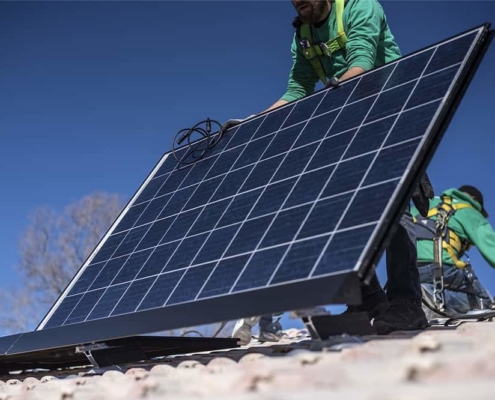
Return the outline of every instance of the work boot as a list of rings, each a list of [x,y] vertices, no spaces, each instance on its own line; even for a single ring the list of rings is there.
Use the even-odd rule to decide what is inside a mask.
[[[429,325],[424,312],[420,305],[395,303],[392,302],[386,313],[375,317],[372,323],[378,335],[386,335],[395,331],[421,330],[426,329]]]
[[[259,325],[259,342],[277,342],[281,339],[283,335],[282,331],[282,327],[279,321],[281,317],[279,317],[276,321],[272,321],[267,318],[261,318]]]
[[[239,343],[242,345],[246,345],[251,342],[252,336],[252,329],[260,320],[260,316],[256,317],[253,317],[241,319],[237,321],[232,332],[231,337],[240,339]]]
[[[390,305],[390,304],[386,295],[384,291],[379,291],[374,293],[363,299],[362,304],[357,306],[348,306],[347,310],[343,313],[367,312],[369,317],[370,321],[377,317],[386,313]]]

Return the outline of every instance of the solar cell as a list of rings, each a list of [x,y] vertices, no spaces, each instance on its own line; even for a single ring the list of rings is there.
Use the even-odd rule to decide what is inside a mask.
[[[345,274],[365,271],[382,250],[386,231],[407,201],[407,196],[439,139],[455,95],[460,93],[462,80],[466,80],[486,28],[480,27],[343,83],[339,87],[318,92],[304,99],[250,119],[229,131],[219,143],[194,164],[182,167],[169,152],[162,158],[38,328],[43,330],[111,319],[117,316],[145,315],[141,311],[161,309],[164,329],[216,321],[233,315],[231,298],[247,301],[239,310],[248,310],[253,314],[275,311],[284,307],[264,302],[282,286],[321,289],[303,295],[315,303],[323,299],[330,303]],[[189,303],[198,306],[186,315],[178,315],[176,306]],[[207,304],[224,305],[225,315],[219,309],[205,317]],[[335,281],[335,287],[326,294],[318,282],[330,282],[329,277]],[[136,326],[127,331],[143,331],[135,319]]]

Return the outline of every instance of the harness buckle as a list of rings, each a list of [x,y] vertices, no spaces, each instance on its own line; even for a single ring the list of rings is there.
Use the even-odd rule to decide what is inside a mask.
[[[330,49],[326,43],[322,42],[318,44],[320,48],[320,49],[325,56],[331,56],[331,52]]]
[[[308,49],[312,46],[311,45],[308,39],[306,38],[301,38],[300,40],[300,44],[303,49]]]

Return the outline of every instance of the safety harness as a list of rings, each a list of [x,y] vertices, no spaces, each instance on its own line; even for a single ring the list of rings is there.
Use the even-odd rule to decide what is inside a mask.
[[[443,250],[446,250],[456,267],[463,269],[469,264],[459,259],[471,247],[471,243],[461,239],[453,230],[448,227],[448,221],[457,210],[467,208],[475,208],[468,203],[453,203],[451,197],[444,195],[441,199],[440,203],[429,211],[427,217],[418,216],[414,218],[416,229],[416,238],[421,240],[432,240],[434,244],[434,261],[435,269],[433,287],[434,285],[434,300],[436,305],[440,311],[444,311],[445,304],[444,295],[443,262]],[[436,217],[436,219],[431,218]]]
[[[345,3],[346,0],[334,0],[336,10],[337,34],[338,36],[326,42],[313,43],[312,28],[310,24],[305,24],[297,23],[297,18],[293,25],[297,28],[296,35],[304,57],[310,62],[315,72],[324,85],[327,86],[327,78],[319,57],[324,56],[331,57],[336,52],[346,47],[347,37],[344,28],[343,19],[343,15]]]
[[[475,208],[468,203],[452,203],[452,199],[448,196],[442,196],[441,201],[437,206],[429,210],[427,217],[423,217],[419,215],[414,219],[418,226],[416,230],[417,239],[434,240],[437,235],[437,229],[440,229],[442,239],[442,248],[445,249],[451,258],[455,266],[462,269],[468,265],[459,258],[471,247],[470,243],[461,239],[453,230],[448,227],[448,221],[457,210],[467,208]],[[436,216],[436,220],[431,219]]]

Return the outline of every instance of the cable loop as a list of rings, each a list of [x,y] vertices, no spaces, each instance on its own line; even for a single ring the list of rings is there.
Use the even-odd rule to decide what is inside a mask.
[[[178,163],[182,165],[189,165],[198,161],[222,139],[224,133],[221,125],[218,121],[208,118],[198,123],[191,128],[185,128],[180,130],[175,136],[173,141],[172,152]],[[212,124],[216,124],[219,127],[217,132],[212,135]],[[192,135],[196,133],[199,138],[194,139]],[[187,148],[184,152],[180,152],[183,148]],[[205,123],[205,127],[200,127]],[[187,140],[186,144],[183,143]]]

